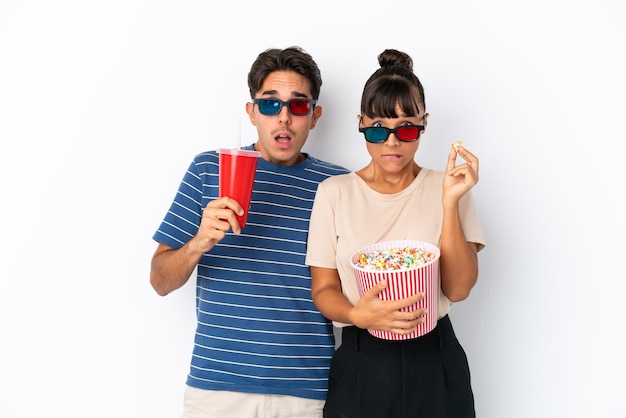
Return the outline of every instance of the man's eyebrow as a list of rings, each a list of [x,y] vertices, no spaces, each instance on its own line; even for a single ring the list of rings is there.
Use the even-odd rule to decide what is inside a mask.
[[[292,96],[297,97],[308,98],[308,95],[304,93],[297,91],[292,91],[291,94]],[[276,95],[278,92],[275,90],[268,90],[261,92],[262,97],[263,96],[270,95]]]

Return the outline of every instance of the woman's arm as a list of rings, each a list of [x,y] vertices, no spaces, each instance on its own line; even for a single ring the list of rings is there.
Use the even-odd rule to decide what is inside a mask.
[[[459,209],[459,201],[478,181],[478,158],[461,146],[452,148],[448,157],[447,171],[444,178],[442,198],[443,210],[443,220],[440,247],[441,251],[440,266],[442,291],[450,301],[454,302],[466,299],[477,281],[478,271],[477,244],[467,242],[461,223]],[[456,167],[457,154],[467,161]]]

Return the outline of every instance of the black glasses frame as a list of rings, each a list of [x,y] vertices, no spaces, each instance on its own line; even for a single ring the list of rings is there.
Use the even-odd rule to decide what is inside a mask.
[[[365,138],[367,142],[374,143],[383,143],[387,141],[391,133],[395,134],[397,139],[402,142],[413,142],[417,141],[420,137],[421,133],[425,130],[425,126],[421,125],[402,125],[395,128],[379,127],[360,127],[359,132],[363,133]],[[409,128],[409,127],[418,129],[418,133],[416,138],[409,140],[405,140],[398,138],[397,133],[396,133],[398,129]],[[368,138],[367,131],[373,129],[386,131],[386,136],[381,140],[372,140]]]
[[[259,98],[253,100],[253,103],[259,105],[259,111],[264,115],[278,115],[285,105],[290,113],[295,116],[305,116],[311,113],[317,101],[315,99],[301,98],[296,98],[285,101],[279,99],[273,98]],[[290,104],[297,101],[301,101],[308,102],[310,105],[308,112],[296,114],[291,109]],[[280,104],[276,109],[276,113],[264,113],[261,108],[261,102],[268,101],[276,102]]]

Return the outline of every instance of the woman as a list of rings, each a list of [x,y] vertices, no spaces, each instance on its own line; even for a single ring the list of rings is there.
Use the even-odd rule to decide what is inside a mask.
[[[478,158],[460,145],[450,149],[445,173],[418,166],[414,159],[428,120],[422,84],[414,73],[411,57],[400,51],[388,49],[378,56],[380,67],[366,82],[362,96],[359,129],[364,135],[371,162],[359,171],[326,179],[318,188],[311,217],[306,263],[311,267],[313,300],[320,312],[342,330],[342,343],[333,357],[324,417],[365,418],[407,417],[448,418],[476,417],[467,358],[455,335],[448,316],[451,303],[466,299],[476,282],[478,273],[477,252],[484,247],[484,240],[470,189],[478,182]],[[376,242],[403,239],[433,242],[440,247],[440,283],[437,327],[425,336],[397,341],[379,339],[369,334],[367,328],[383,330],[402,335],[410,334],[424,319],[425,309],[408,312],[400,310],[422,298],[421,293],[399,301],[382,301],[377,295],[387,285],[383,281],[360,298],[349,258],[362,247]],[[457,163],[458,155],[465,161]]]

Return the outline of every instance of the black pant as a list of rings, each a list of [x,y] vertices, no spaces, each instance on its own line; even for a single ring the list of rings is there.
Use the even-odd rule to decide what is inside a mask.
[[[324,409],[324,418],[475,418],[474,401],[467,357],[455,334],[448,315],[440,319],[434,330],[424,336],[408,340],[392,341],[376,338],[367,331],[353,326],[344,328],[342,332],[342,343],[334,355],[330,371],[328,396]]]

